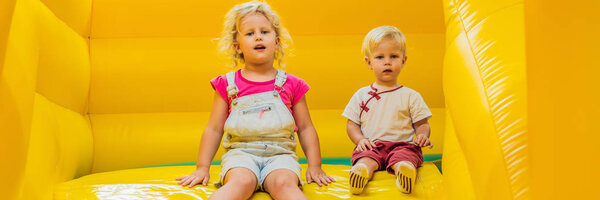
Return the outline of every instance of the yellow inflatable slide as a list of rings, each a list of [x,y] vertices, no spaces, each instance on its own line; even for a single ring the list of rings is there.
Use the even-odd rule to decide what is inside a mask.
[[[294,40],[293,53],[284,69],[305,80],[311,87],[306,96],[312,119],[319,135],[324,170],[338,181],[327,186],[305,185],[303,191],[309,199],[598,199],[600,129],[592,124],[600,119],[600,62],[595,57],[600,51],[600,4],[596,1],[572,1],[512,0],[490,1],[479,0],[369,1],[285,1],[273,0],[268,3],[277,11]],[[180,187],[175,178],[194,171],[201,135],[207,122],[214,92],[208,81],[231,70],[218,56],[214,39],[219,37],[224,15],[230,7],[244,1],[140,0],[2,0],[0,4],[0,172],[0,188],[2,199],[207,199],[217,188],[213,186]],[[360,52],[362,39],[369,30],[380,25],[394,25],[406,34],[408,62],[397,80],[402,84],[419,91],[434,114],[430,121],[434,149],[423,149],[426,162],[419,168],[416,186],[412,194],[403,194],[396,188],[394,175],[378,171],[362,195],[350,195],[348,183],[350,156],[354,146],[346,134],[346,120],[341,114],[354,91],[374,81],[372,73],[366,66]],[[219,149],[210,170],[212,183],[217,182],[223,148]],[[251,199],[270,199],[268,193],[258,192]],[[307,163],[299,147],[297,151],[304,171]]]

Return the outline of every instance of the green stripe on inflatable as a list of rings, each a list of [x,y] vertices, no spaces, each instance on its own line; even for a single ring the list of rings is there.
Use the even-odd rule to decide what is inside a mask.
[[[322,164],[342,165],[346,165],[350,166],[351,165],[350,161],[350,157],[329,157],[325,158],[322,158]],[[181,163],[175,163],[165,164],[155,165],[140,167],[139,168],[159,167],[172,166],[183,166],[196,165],[196,162],[183,162]],[[424,156],[424,161],[437,161],[441,160],[442,156],[442,154],[427,154],[425,155]],[[307,164],[307,162],[306,158],[300,158],[299,160],[300,164]],[[220,165],[222,161],[218,160],[212,162],[211,165]],[[438,166],[440,169],[442,168]],[[440,163],[442,162],[437,162]]]

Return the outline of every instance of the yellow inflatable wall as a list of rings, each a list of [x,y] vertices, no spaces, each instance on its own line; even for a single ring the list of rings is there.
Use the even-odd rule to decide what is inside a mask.
[[[528,198],[528,187],[529,163],[526,128],[527,126],[525,60],[523,5],[522,1],[496,1],[492,4],[487,1],[456,1],[450,0],[444,2],[446,21],[446,54],[444,64],[443,84],[447,107],[455,129],[455,136],[449,136],[457,139],[455,144],[461,147],[452,152],[464,157],[470,178],[446,179],[449,185],[467,185],[472,187],[475,199],[515,199]],[[449,198],[460,200],[465,193],[449,189]],[[465,173],[453,169],[445,171],[445,175],[453,176],[449,173]],[[444,165],[444,169],[451,167]]]
[[[527,68],[528,112],[531,173],[531,196],[536,199],[600,199],[600,192],[598,188],[600,177],[600,129],[597,123],[600,119],[600,78],[600,60],[596,57],[600,52],[600,12],[600,2],[579,0],[566,3],[549,3],[541,1],[525,1],[525,11]]]
[[[321,189],[313,184],[305,185],[303,192],[311,199],[341,199],[356,198],[379,199],[504,199],[600,198],[600,193],[593,191],[600,177],[598,157],[598,128],[591,124],[600,116],[598,88],[598,61],[593,59],[599,51],[600,4],[593,1],[564,2],[511,0],[496,1],[468,0],[385,1],[381,0],[360,2],[311,0],[299,2],[268,1],[279,14],[294,39],[293,56],[289,57],[285,70],[302,78],[311,86],[307,99],[313,121],[319,134],[325,171],[336,178],[337,182]],[[202,131],[207,122],[213,91],[207,81],[230,70],[217,55],[214,38],[218,37],[225,12],[240,1],[224,2],[213,1],[69,0],[5,0],[0,3],[0,151],[2,162],[0,188],[4,199],[101,199],[118,197],[136,199],[204,199],[215,190],[215,186],[183,188],[173,179],[193,171]],[[345,133],[345,118],[340,114],[356,89],[375,81],[363,61],[360,48],[363,37],[370,29],[382,25],[395,25],[407,35],[408,61],[399,78],[400,83],[420,92],[435,116],[431,120],[433,149],[423,149],[430,161],[443,154],[441,161],[427,162],[420,168],[415,191],[409,196],[398,192],[393,175],[379,171],[361,196],[349,195],[347,182],[349,157],[354,146]],[[217,182],[220,165],[212,165],[210,182]],[[269,199],[268,194],[258,191],[252,199]],[[215,160],[224,152],[220,149]]]

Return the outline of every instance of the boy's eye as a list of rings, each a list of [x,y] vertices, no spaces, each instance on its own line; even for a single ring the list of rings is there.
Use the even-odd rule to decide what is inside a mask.
[[[385,57],[381,56],[376,56],[376,59],[383,59]]]
[[[396,55],[392,55],[391,58],[398,58],[400,57]]]

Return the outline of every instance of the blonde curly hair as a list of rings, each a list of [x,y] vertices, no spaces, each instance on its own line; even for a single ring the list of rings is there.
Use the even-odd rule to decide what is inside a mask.
[[[275,51],[274,59],[281,69],[285,66],[284,59],[287,49],[292,45],[292,40],[288,32],[280,23],[280,18],[270,7],[266,2],[254,0],[249,2],[235,5],[225,16],[224,26],[222,32],[221,37],[217,38],[219,51],[225,56],[229,63],[229,66],[233,68],[245,63],[243,56],[236,51],[234,44],[237,43],[236,36],[239,31],[239,23],[242,18],[250,14],[259,13],[265,16],[272,24],[276,34],[280,41],[278,47]]]

